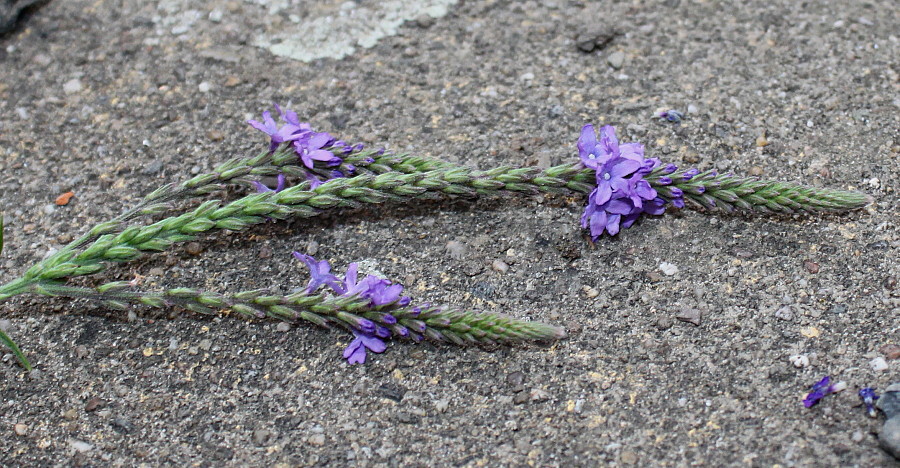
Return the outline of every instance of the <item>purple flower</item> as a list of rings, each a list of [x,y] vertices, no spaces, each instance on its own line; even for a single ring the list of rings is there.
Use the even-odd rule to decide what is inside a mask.
[[[857,393],[862,400],[865,405],[867,413],[870,417],[877,417],[877,412],[875,406],[875,401],[881,397],[876,394],[875,388],[867,387],[862,389]]]
[[[682,180],[684,181],[688,181],[692,179],[694,177],[699,174],[699,170],[695,168],[693,168],[684,172],[682,176]]]
[[[318,261],[311,256],[294,251],[293,254],[294,257],[304,262],[310,271],[311,277],[310,281],[306,289],[306,293],[310,294],[323,285],[329,286],[336,290],[340,287],[340,279],[330,273],[330,265],[326,260]]]
[[[286,184],[286,180],[284,174],[279,174],[277,177],[277,184],[274,190],[270,188],[258,181],[253,181],[253,183],[256,187],[258,193],[271,192],[277,193],[285,189]]]
[[[382,353],[386,348],[385,343],[377,337],[366,334],[360,333],[353,329],[353,333],[356,337],[343,352],[343,357],[348,360],[348,364],[360,364],[364,363],[367,355],[367,349],[375,353]]]
[[[682,112],[672,109],[673,110],[664,111],[657,113],[657,117],[666,120],[670,122],[679,123],[684,118],[684,114]]]
[[[620,158],[637,161],[643,163],[643,146],[638,143],[619,144],[614,127],[608,125],[601,128],[601,134],[599,142],[592,124],[587,124],[582,129],[578,142],[579,156],[585,166],[596,170],[611,159]]]
[[[811,390],[803,400],[803,404],[807,409],[818,403],[819,400],[830,394],[836,393],[846,388],[846,384],[843,382],[838,382],[831,385],[829,376],[825,376],[818,382],[811,386]]]
[[[626,178],[634,173],[642,167],[642,163],[634,160],[617,157],[611,158],[598,169],[596,175],[597,186],[595,193],[594,203],[598,204],[602,204],[611,199],[613,192],[623,191],[627,191],[629,183]]]
[[[246,123],[270,136],[271,140],[270,145],[270,151],[273,152],[284,142],[295,140],[302,134],[302,130],[300,126],[289,123],[279,127],[272,117],[270,111],[264,111],[262,115],[263,117],[263,123],[255,120],[250,120]]]
[[[589,228],[594,242],[602,235],[604,231],[612,235],[616,235],[620,229],[620,222],[623,215],[628,215],[636,211],[640,214],[640,208],[635,208],[629,199],[625,198],[618,198],[609,200],[603,204],[596,204],[590,202],[581,219],[581,224],[583,228]]]
[[[341,165],[342,160],[329,151],[322,149],[330,144],[333,139],[329,133],[307,133],[303,138],[297,139],[293,143],[295,151],[302,162],[308,169],[314,169],[314,161],[320,161],[324,162],[329,166]]]

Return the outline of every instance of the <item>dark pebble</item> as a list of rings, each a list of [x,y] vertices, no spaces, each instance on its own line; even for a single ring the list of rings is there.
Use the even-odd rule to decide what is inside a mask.
[[[896,459],[900,460],[900,417],[896,417],[886,421],[879,435],[879,443],[882,448]]]
[[[900,383],[894,383],[886,388],[884,392],[877,401],[877,407],[884,412],[888,419],[896,418],[900,418]]]
[[[699,326],[701,323],[702,314],[700,310],[691,308],[685,308],[680,311],[676,316],[677,319],[681,321],[690,323],[694,325]]]
[[[820,268],[819,264],[815,262],[809,261],[804,261],[803,265],[806,270],[810,273],[814,274],[819,272]]]
[[[386,383],[379,387],[376,393],[380,396],[394,401],[399,403],[403,398],[407,390],[405,388],[395,384]]]
[[[589,53],[595,50],[601,50],[609,44],[619,33],[612,27],[606,24],[595,24],[578,35],[576,39],[576,44],[579,49],[584,52]]]
[[[199,243],[195,242],[190,242],[185,246],[185,250],[189,255],[196,256],[202,253],[202,247]]]
[[[406,412],[401,412],[397,414],[397,419],[400,423],[407,424],[417,424],[420,422],[420,418],[416,415]]]
[[[96,397],[91,399],[86,403],[85,408],[85,412],[92,412],[96,410],[105,406],[105,400]]]
[[[518,386],[523,384],[525,380],[525,375],[520,371],[516,371],[508,374],[507,375],[506,379],[509,384],[514,386]]]
[[[111,425],[113,429],[122,434],[130,433],[134,430],[134,426],[131,422],[124,418],[120,417],[116,417],[111,421]]]

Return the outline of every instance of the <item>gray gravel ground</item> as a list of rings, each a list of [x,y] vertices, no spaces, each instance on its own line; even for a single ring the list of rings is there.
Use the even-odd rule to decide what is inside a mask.
[[[340,60],[293,61],[252,45],[256,37],[336,9],[341,3],[294,6],[291,15],[248,1],[171,2],[52,1],[0,42],[0,202],[8,224],[0,274],[8,280],[82,230],[119,212],[157,185],[208,169],[233,156],[256,154],[267,141],[243,122],[277,102],[290,105],[316,127],[344,138],[488,168],[497,165],[549,165],[573,160],[579,128],[587,122],[615,124],[623,141],[642,141],[650,154],[676,163],[869,192],[877,203],[852,214],[819,218],[713,217],[687,210],[644,221],[615,238],[590,245],[577,225],[584,201],[577,197],[534,197],[394,206],[258,227],[247,233],[205,237],[197,250],[184,247],[111,270],[105,278],[130,279],[143,274],[146,286],[194,285],[216,290],[304,284],[307,276],[289,252],[311,249],[342,271],[347,262],[362,261],[407,285],[416,299],[494,311],[564,325],[570,336],[557,344],[486,350],[397,343],[362,366],[348,366],[340,357],[348,336],[307,326],[188,315],[118,314],[91,304],[36,297],[19,297],[0,306],[0,316],[39,369],[25,376],[8,353],[0,363],[0,459],[3,465],[135,465],[586,466],[605,465],[896,466],[876,442],[881,422],[865,416],[855,392],[862,385],[883,389],[900,376],[898,359],[879,372],[869,364],[900,342],[897,200],[900,148],[899,12],[892,0],[716,2],[701,1],[557,2],[464,1],[451,6],[446,17],[409,20],[395,34]],[[826,374],[847,382],[849,389],[807,410],[799,403],[807,387]],[[658,108],[690,110],[681,126],[652,119]],[[76,195],[67,206],[55,206],[56,196],[71,189]],[[806,368],[791,365],[796,354],[809,359]],[[510,266],[504,274],[491,267],[496,259]]]

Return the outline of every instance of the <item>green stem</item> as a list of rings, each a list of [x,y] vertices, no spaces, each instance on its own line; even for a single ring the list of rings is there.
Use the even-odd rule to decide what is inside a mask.
[[[457,309],[432,306],[412,306],[398,307],[396,303],[372,308],[368,300],[355,297],[297,294],[285,296],[266,294],[262,291],[246,291],[231,295],[205,292],[189,288],[179,288],[156,292],[130,290],[127,282],[110,283],[94,288],[68,286],[54,281],[43,281],[34,285],[30,291],[44,295],[83,298],[101,301],[112,308],[124,309],[131,305],[142,305],[159,308],[177,306],[199,313],[212,313],[217,309],[229,309],[252,318],[268,317],[289,321],[304,320],[320,326],[334,325],[342,328],[360,330],[360,319],[369,320],[391,331],[392,335],[419,340],[423,338],[454,343],[459,345],[511,343],[529,341],[545,341],[563,338],[566,333],[560,328],[541,323],[522,320],[500,314],[474,312]]]

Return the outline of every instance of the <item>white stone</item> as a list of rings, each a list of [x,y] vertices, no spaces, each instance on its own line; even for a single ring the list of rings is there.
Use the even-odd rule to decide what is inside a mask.
[[[79,79],[73,79],[66,82],[63,86],[63,91],[68,95],[74,94],[80,92],[83,88],[81,83]]]
[[[798,368],[802,368],[806,367],[810,365],[810,361],[808,357],[804,355],[793,355],[789,357],[791,364]]]
[[[205,81],[199,84],[198,89],[201,92],[205,93],[210,91],[211,89],[211,84]]]
[[[888,370],[889,366],[885,358],[881,357],[877,357],[870,362],[871,367],[873,371],[879,372]]]
[[[675,265],[671,263],[663,262],[659,265],[659,269],[667,276],[673,276],[679,272],[679,268]]]

